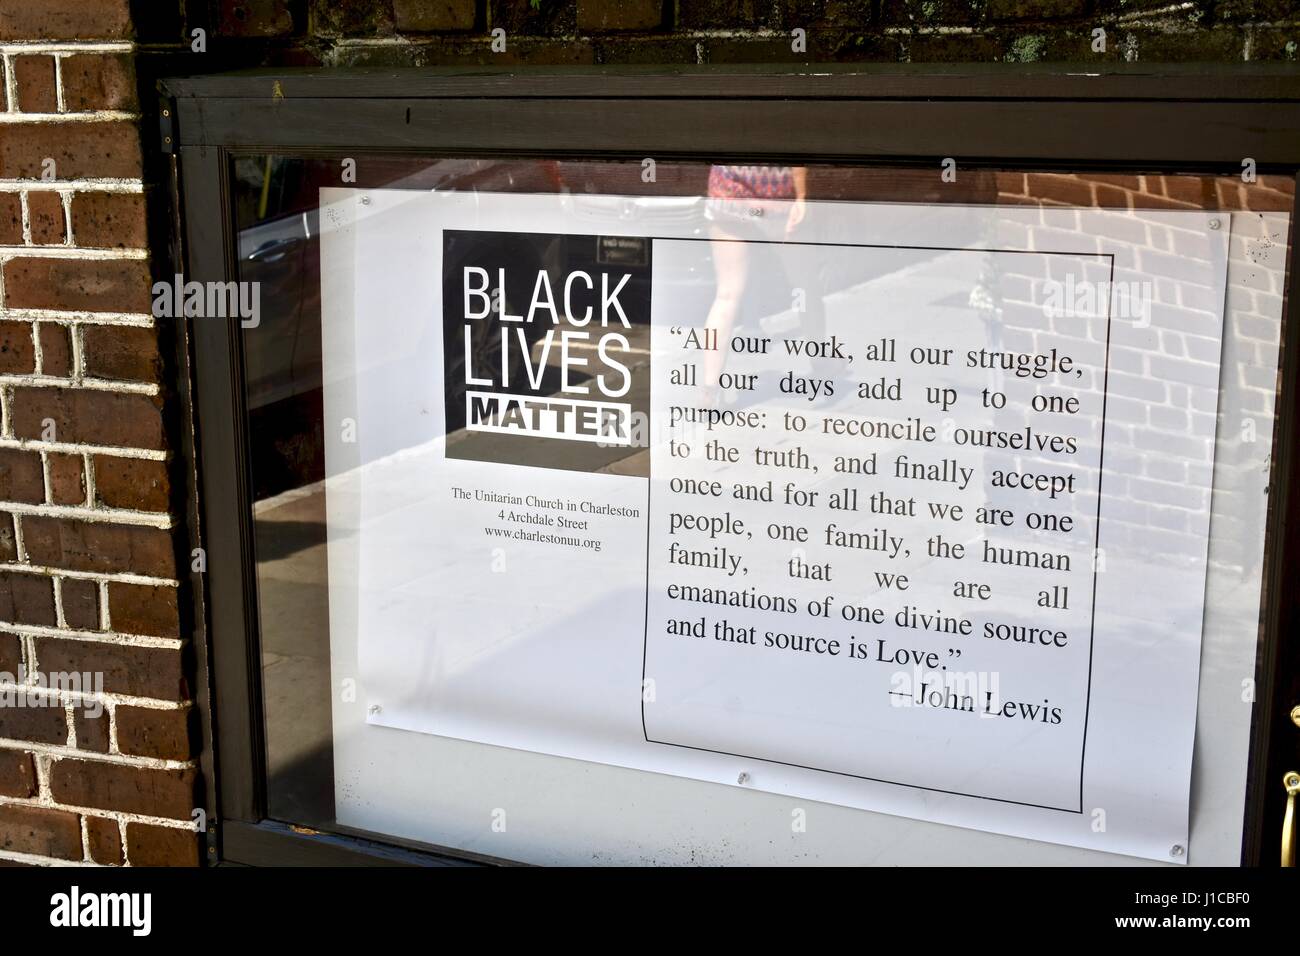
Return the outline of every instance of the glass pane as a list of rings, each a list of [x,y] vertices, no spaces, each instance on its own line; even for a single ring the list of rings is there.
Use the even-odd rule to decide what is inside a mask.
[[[283,820],[542,862],[660,858],[685,842],[709,858],[780,862],[791,847],[752,837],[760,807],[784,821],[808,799],[833,806],[834,831],[800,845],[822,862],[953,862],[934,822],[1011,836],[1023,862],[1098,862],[1099,854],[1231,864],[1238,853],[1251,708],[1241,706],[1241,677],[1253,674],[1292,180],[964,169],[951,183],[930,169],[658,163],[539,159],[357,157],[354,180],[341,157],[244,156],[234,161],[241,278],[260,286],[260,321],[244,333],[271,815]],[[577,799],[583,820],[547,838]],[[694,825],[719,800],[725,819]]]

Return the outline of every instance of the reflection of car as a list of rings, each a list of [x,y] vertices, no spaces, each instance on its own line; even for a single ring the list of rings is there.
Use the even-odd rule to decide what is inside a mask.
[[[279,158],[266,165],[261,183],[240,179],[241,185],[260,189],[263,197],[277,196],[282,214],[240,230],[238,254],[241,280],[260,284],[261,324],[243,339],[247,405],[251,411],[321,388],[319,189],[340,185],[338,167],[333,162]],[[413,174],[411,160],[363,160],[369,186],[421,190],[556,192],[559,183],[555,162],[506,162],[464,159],[422,162]],[[534,265],[526,260],[511,265]]]
[[[656,181],[644,182],[641,162],[467,159],[358,158],[354,183],[341,179],[339,161],[290,157],[242,157],[236,161],[235,202],[242,227],[238,238],[239,278],[260,285],[260,324],[242,336],[250,439],[255,445],[257,498],[324,477],[319,221],[319,197],[322,187],[349,186],[427,191],[552,194],[571,215],[577,235],[539,243],[535,237],[506,238],[486,262],[478,256],[474,264],[523,276],[545,268],[556,275],[579,269],[594,274],[603,269],[629,271],[633,289],[650,284],[651,238],[666,235],[709,235],[704,212],[708,166],[663,163]],[[464,411],[464,325],[449,322],[444,329],[427,328],[427,333],[443,335],[446,378],[459,392],[447,395],[448,430],[459,428]],[[470,350],[475,367],[488,368],[499,363],[500,335],[492,323],[475,323]],[[707,265],[689,280],[705,310],[714,278]],[[751,283],[756,289],[780,279],[775,270],[755,270]],[[444,270],[460,269],[455,239],[444,250]],[[531,343],[542,337],[546,329],[539,325],[524,330]]]
[[[261,322],[254,332],[245,335],[244,352],[247,405],[254,410],[321,386],[321,340],[319,332],[320,295],[318,210],[314,208],[251,226],[239,233],[239,255],[241,280],[260,284]]]
[[[236,168],[236,202],[246,223],[238,238],[239,279],[260,284],[260,323],[243,334],[243,353],[250,438],[259,467],[254,477],[256,498],[324,478],[320,265],[318,202],[321,188],[341,185],[336,161],[275,157],[241,160]],[[473,192],[558,193],[564,188],[556,161],[504,161],[472,159],[424,160],[363,158],[357,166],[366,187]],[[565,251],[555,243],[538,252],[525,243],[504,245],[501,263],[476,262],[485,266],[507,266],[520,271],[561,266]],[[486,322],[471,347],[477,365],[492,365],[501,340]],[[445,354],[463,367],[464,347],[458,326],[443,329]],[[464,376],[452,368],[448,380],[460,382],[461,395],[449,395],[449,429],[458,427],[457,412],[463,416]],[[458,268],[452,248],[443,266]],[[545,329],[528,329],[529,338],[539,337]]]

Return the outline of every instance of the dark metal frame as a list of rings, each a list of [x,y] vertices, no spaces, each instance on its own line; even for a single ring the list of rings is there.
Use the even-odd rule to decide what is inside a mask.
[[[1300,168],[1300,73],[1290,67],[1124,69],[977,67],[820,67],[794,72],[739,68],[263,72],[171,80],[162,83],[160,149],[173,155],[174,264],[188,279],[226,281],[236,277],[228,178],[231,155],[243,151],[348,155],[364,152],[611,158],[878,163],[936,166],[947,156],[966,167],[1240,174],[1243,157],[1254,158],[1260,171],[1295,175]],[[191,505],[187,520],[192,546],[206,549],[207,573],[192,575],[204,740],[201,765],[209,785],[209,860],[257,864],[439,865],[493,861],[454,850],[307,831],[266,820],[254,562],[237,323],[198,322],[181,329],[182,395],[187,397],[183,448]],[[1283,571],[1300,566],[1300,497],[1297,493],[1300,365],[1297,243],[1293,236],[1278,400],[1242,862],[1275,866],[1268,830],[1282,821],[1282,775],[1300,755],[1300,738],[1286,715],[1300,696],[1300,589],[1288,588]]]

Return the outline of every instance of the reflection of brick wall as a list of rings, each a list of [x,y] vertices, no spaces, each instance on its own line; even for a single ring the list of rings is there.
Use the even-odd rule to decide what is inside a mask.
[[[1146,350],[1111,349],[1107,415],[1110,425],[1126,429],[1124,446],[1107,439],[1107,512],[1113,519],[1111,545],[1158,553],[1183,554],[1192,545],[1190,516],[1206,507],[1204,496],[1187,486],[1190,479],[1205,481],[1212,470],[1257,467],[1238,462],[1258,459],[1258,449],[1242,447],[1271,434],[1276,380],[1270,369],[1277,348],[1284,289],[1280,271],[1257,268],[1265,249],[1274,263],[1286,263],[1287,235],[1270,236],[1253,217],[1238,218],[1229,248],[1230,264],[1241,285],[1232,292],[1224,328],[1225,349],[1241,358],[1225,366],[1222,375],[1235,377],[1239,391],[1219,396],[1219,402],[1193,402],[1187,376],[1210,369],[1220,352],[1212,335],[1222,303],[1205,290],[1179,286],[1158,277],[1174,272],[1174,259],[1205,259],[1209,250],[1203,235],[1143,219],[1143,210],[1220,209],[1227,211],[1291,211],[1294,181],[1286,177],[1265,177],[1246,185],[1240,179],[1185,176],[998,173],[998,203],[1022,205],[1108,208],[1134,211],[1120,222],[1136,248],[1138,271],[1116,275],[1116,281],[1153,281],[1153,298],[1177,317],[1176,329],[1163,329]],[[1221,490],[1211,504],[1217,534],[1225,544],[1217,556],[1228,567],[1244,568],[1263,528],[1234,526],[1232,515],[1248,511],[1227,500],[1233,492]],[[1004,347],[1032,351],[1069,347],[1068,322],[1054,322],[1051,335],[1002,325],[999,331]],[[1001,275],[997,286],[1004,302],[1034,303],[1039,276]],[[1188,462],[1179,462],[1143,453],[1159,445],[1190,456]],[[1208,439],[1217,433],[1214,459],[1207,453]],[[1050,239],[1040,231],[1027,241],[1046,244]]]
[[[1229,211],[1290,211],[1294,194],[1294,179],[1280,176],[1259,176],[1256,182],[1248,184],[1236,177],[1201,177],[1181,175],[1016,173],[998,172],[996,176],[998,201],[1004,203],[1055,204],[1102,208],[1165,209],[1217,209]]]
[[[8,93],[0,101],[0,323],[0,671],[39,686],[59,673],[82,675],[77,684],[22,700],[0,695],[0,862],[195,863],[198,855],[192,813],[196,804],[189,693],[184,672],[164,408],[167,391],[150,304],[150,272],[137,98],[128,0],[3,0],[0,4],[0,51]]]

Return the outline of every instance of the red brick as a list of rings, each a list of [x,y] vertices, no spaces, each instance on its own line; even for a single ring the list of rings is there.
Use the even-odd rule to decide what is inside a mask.
[[[97,390],[56,387],[20,387],[14,389],[12,418],[15,435],[22,438],[162,450],[164,437],[160,401],[154,397]],[[46,419],[52,420],[54,427],[53,439],[46,436]]]
[[[68,860],[79,860],[83,858],[80,819],[77,814],[59,810],[19,805],[0,805],[0,850]]]
[[[1149,193],[1136,193],[1132,195],[1134,209],[1185,210],[1191,207],[1188,203],[1163,196]]]
[[[35,796],[37,791],[37,783],[32,755],[24,751],[12,750],[0,750],[0,796],[19,798],[29,798]]]
[[[22,664],[21,640],[16,634],[0,633],[0,672],[8,675],[15,681]]]
[[[156,826],[128,821],[127,826],[127,855],[131,866],[197,866],[199,857],[199,835],[193,830]]]
[[[17,89],[18,108],[25,113],[53,113],[57,111],[57,100],[54,57],[47,55],[36,54],[13,57],[11,64]]]
[[[0,372],[9,373],[32,373],[35,369],[35,355],[32,337],[32,325],[23,322],[0,321]]]
[[[1203,177],[1170,175],[1162,177],[1165,194],[1172,199],[1193,205],[1212,208],[1216,200],[1213,180]],[[1149,181],[1155,177],[1147,177]]]
[[[394,0],[393,9],[396,29],[405,32],[471,31],[475,27],[476,7],[474,0]],[[580,0],[579,11],[583,8]]]
[[[32,242],[37,245],[57,245],[63,243],[66,235],[65,226],[65,216],[62,199],[59,193],[52,191],[33,191],[28,193],[28,203],[30,234]]]
[[[69,331],[66,327],[57,323],[38,323],[38,332],[42,355],[41,362],[41,372],[46,375],[64,377],[72,374],[72,358]]]
[[[99,378],[132,380],[156,383],[161,379],[161,363],[157,340],[157,331],[153,328],[98,325],[89,325],[83,328],[83,359],[86,375]]]
[[[10,41],[59,40],[113,40],[126,39],[131,36],[131,21],[128,0],[14,0],[4,4],[4,16],[0,18],[0,40]]]
[[[679,0],[677,17],[679,26],[689,29],[710,28],[722,28],[731,30],[762,27],[768,15],[769,4],[754,0]],[[581,0],[591,8],[608,8],[613,12],[619,5],[619,0]]]
[[[117,739],[120,753],[174,760],[188,760],[193,754],[191,742],[191,709],[163,710],[120,706],[116,709]]]
[[[0,193],[0,245],[18,246],[24,244],[22,224],[21,201],[20,194],[13,192]]]
[[[79,192],[73,195],[71,210],[73,238],[78,247],[107,248],[146,248],[148,244],[144,195],[134,193]]]
[[[170,485],[166,462],[146,459],[137,459],[103,455],[96,455],[93,460],[97,503],[109,507],[149,511],[168,511]]]
[[[0,738],[56,745],[66,745],[68,735],[65,709],[50,696],[14,692],[14,700],[5,702],[0,708]]]
[[[0,571],[0,620],[21,624],[52,626],[56,623],[54,608],[52,579],[43,575],[22,572]]]
[[[1087,207],[1092,205],[1092,189],[1090,185],[1070,176],[1049,174],[1038,174],[1030,173],[1027,178],[1028,195],[1034,198]]]
[[[1237,179],[1227,179],[1221,177],[1215,180],[1216,200],[1216,208],[1223,210],[1237,210],[1247,208],[1247,204],[1242,200],[1247,190],[1246,186]]]
[[[14,528],[14,519],[12,514],[7,512],[0,512],[0,561],[11,562],[17,560],[16,539]]]
[[[219,14],[220,36],[246,38],[284,36],[292,33],[294,26],[292,14],[289,8],[289,0],[220,0]]]
[[[61,180],[101,177],[120,178],[138,178],[142,171],[139,133],[135,125],[130,121],[79,122],[0,125],[0,179],[38,179],[42,177],[44,160],[51,159],[55,162],[54,177]]]
[[[171,701],[181,701],[187,699],[188,691],[182,672],[182,662],[180,649],[147,647],[55,638],[37,637],[36,654],[41,667],[54,671],[87,672],[102,676],[104,692]]]
[[[179,637],[177,588],[161,586],[140,585],[121,582],[108,582],[109,617],[113,630],[123,633],[162,637]]]
[[[42,468],[39,453],[11,448],[0,448],[0,500],[33,504],[44,502],[44,485]]]
[[[991,20],[1044,19],[1082,15],[1088,6],[1087,0],[1023,0],[987,0],[985,7],[986,14]]]
[[[5,304],[11,308],[25,308],[149,313],[152,304],[149,266],[142,260],[90,260],[17,257],[4,264]]]
[[[196,773],[194,769],[166,770],[88,761],[64,759],[53,761],[50,770],[50,789],[54,800],[61,804],[121,812],[130,812],[189,821],[197,802]]]
[[[76,740],[78,749],[107,754],[110,748],[110,720],[107,712],[102,709],[94,715],[87,713],[85,709],[78,707],[73,711]]]
[[[115,819],[87,816],[85,820],[87,843],[91,859],[100,865],[119,866],[125,862],[119,824]]]
[[[68,627],[80,630],[92,631],[100,629],[99,604],[99,586],[95,581],[75,578],[62,578],[60,586],[61,601],[65,620]]]
[[[61,65],[65,111],[78,112],[104,110],[133,111],[139,106],[133,61],[129,54],[79,54],[63,58]]]
[[[106,522],[86,522],[73,519],[26,515],[21,519],[25,545],[30,561],[42,566],[82,571],[107,572],[131,572],[162,577],[173,577],[175,570],[174,552],[169,532],[160,529]]]
[[[51,503],[62,505],[78,505],[85,504],[87,498],[84,475],[84,459],[80,455],[49,452],[47,456],[51,495]]]
[[[1079,174],[1078,178],[1089,182],[1105,184],[1129,191],[1139,191],[1141,187],[1141,182],[1138,176],[1123,174],[1109,174],[1088,173]]]
[[[1097,184],[1095,188],[1096,192],[1096,206],[1103,208],[1117,208],[1122,209],[1129,208],[1131,204],[1131,193],[1122,189],[1103,184]]]

